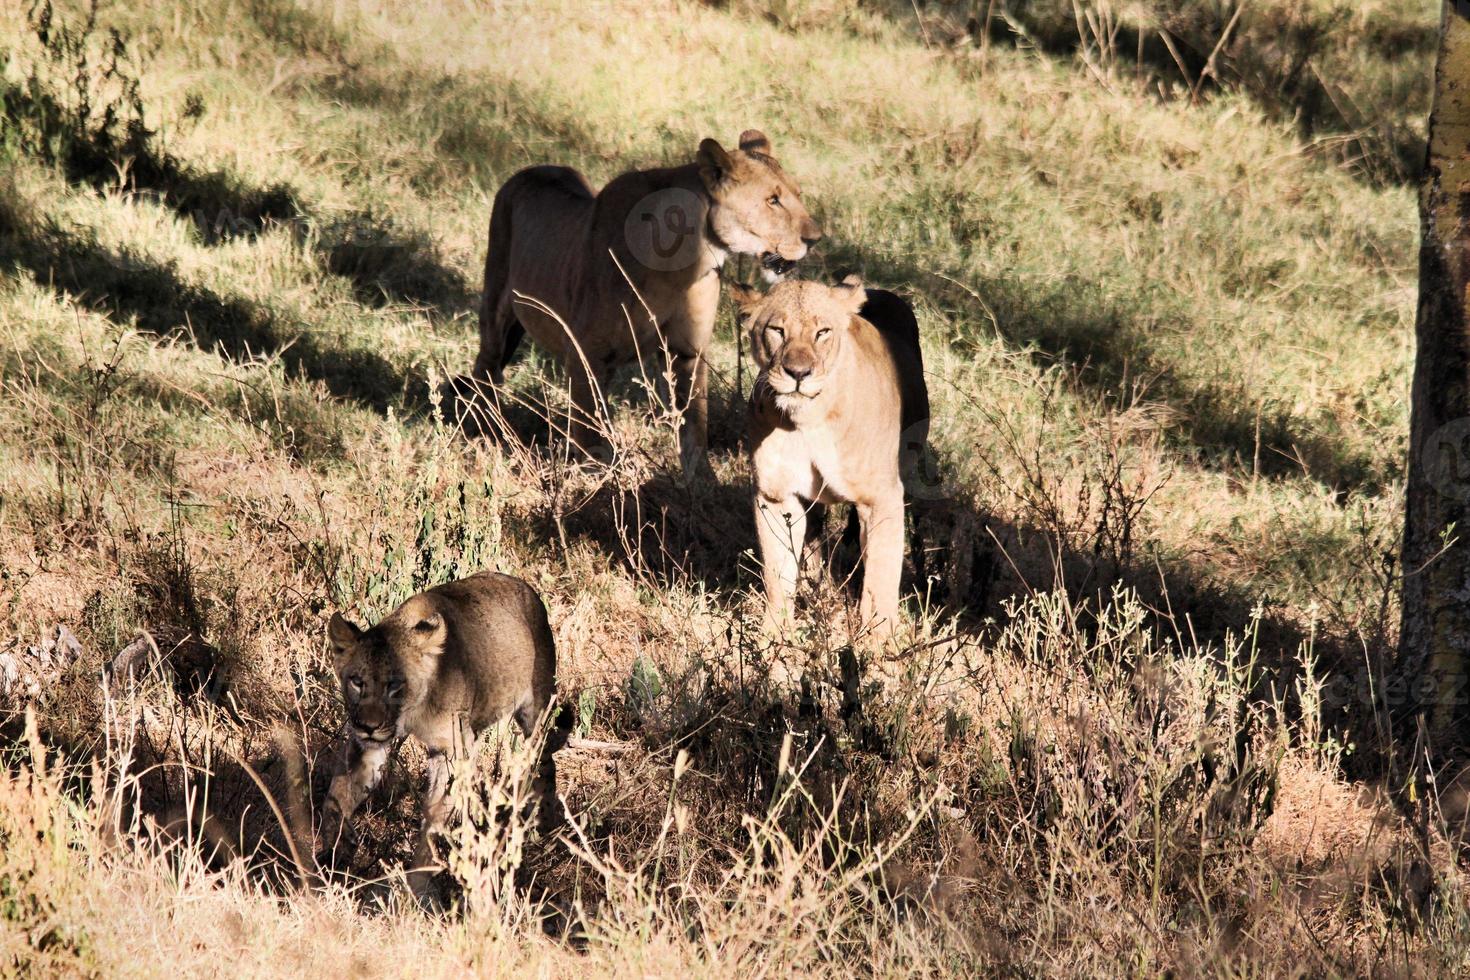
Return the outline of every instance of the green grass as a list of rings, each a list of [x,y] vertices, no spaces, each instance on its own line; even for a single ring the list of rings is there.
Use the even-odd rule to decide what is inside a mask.
[[[1307,142],[1289,99],[1254,68],[1276,59],[1272,2],[1241,18],[1229,76],[1192,102],[1162,66],[1065,37],[1070,4],[1009,4],[1032,41],[967,33],[961,4],[685,3],[320,4],[304,0],[184,0],[167,8],[103,8],[99,26],[125,31],[138,92],[91,71],[92,115],[78,111],[75,62],[47,58],[20,10],[1,13],[5,129],[0,151],[0,653],[19,657],[55,623],[74,629],[87,655],[36,704],[40,733],[62,759],[103,763],[88,793],[30,773],[37,757],[21,748],[0,787],[0,961],[13,967],[207,971],[198,948],[248,948],[256,969],[288,975],[353,947],[368,972],[504,972],[1003,971],[1040,974],[1453,972],[1464,965],[1462,873],[1441,837],[1417,838],[1391,807],[1365,804],[1394,735],[1361,697],[1393,646],[1417,226],[1414,196],[1397,165],[1427,79],[1434,5],[1375,3],[1341,16],[1326,2],[1297,13],[1328,30],[1312,57],[1324,88],[1384,125],[1346,141],[1354,119],[1321,110]],[[566,467],[559,446],[470,443],[435,423],[431,391],[471,363],[490,198],[511,172],[537,162],[569,163],[599,183],[629,168],[687,160],[703,135],[729,140],[752,125],[767,132],[827,235],[801,274],[860,273],[912,297],[919,313],[946,493],[913,509],[926,552],[910,557],[915,644],[907,673],[850,718],[830,684],[805,697],[766,683],[738,385],[751,382],[724,313],[714,356],[715,488],[692,497],[680,481],[671,433],[626,372],[616,392],[618,461],[604,472]],[[557,634],[562,683],[592,737],[632,742],[629,757],[569,760],[563,788],[589,839],[580,856],[529,844],[536,887],[505,894],[494,840],[465,826],[467,919],[426,920],[383,883],[280,902],[283,834],[239,757],[290,805],[276,721],[296,731],[319,792],[340,715],[321,636],[331,609],[375,619],[418,589],[483,567],[521,574],[545,594]],[[98,827],[184,811],[183,761],[211,770],[210,806],[258,857],[218,870],[145,832],[110,835]],[[419,761],[408,752],[369,814],[362,876],[378,881],[407,855]],[[97,688],[98,668],[143,628],[161,643],[174,674],[110,702]],[[804,654],[835,672],[842,616],[831,590],[816,597]],[[1126,16],[1202,45],[1212,22],[1191,3],[1165,25],[1146,3]],[[532,351],[510,371],[519,396],[556,398],[556,374]],[[542,937],[533,914],[579,908],[582,945]],[[133,755],[98,741],[147,708]],[[107,785],[130,799],[121,816],[99,802]],[[41,820],[56,847],[19,847]],[[49,919],[73,930],[40,946]]]

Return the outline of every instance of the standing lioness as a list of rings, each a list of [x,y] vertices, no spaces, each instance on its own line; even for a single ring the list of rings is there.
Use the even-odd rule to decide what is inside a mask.
[[[786,272],[821,235],[803,204],[797,186],[773,158],[769,140],[751,129],[740,136],[738,149],[728,151],[713,139],[702,140],[693,164],[633,172],[617,177],[596,194],[577,170],[555,166],[534,167],[514,174],[498,192],[492,210],[480,322],[480,348],[471,380],[497,385],[524,332],[565,365],[574,406],[570,437],[586,450],[597,442],[598,400],[611,367],[668,349],[675,408],[684,412],[679,449],[686,472],[703,465],[707,443],[707,348],[711,340],[719,296],[718,270],[730,252],[759,255],[767,270]]]
[[[528,737],[553,699],[556,664],[554,642],[543,602],[525,582],[502,574],[484,572],[412,596],[378,624],[364,631],[335,613],[329,624],[329,638],[345,704],[348,765],[330,784],[323,830],[329,847],[352,834],[347,824],[378,780],[396,741],[411,734],[426,746],[429,780],[423,799],[421,831],[408,881],[421,901],[434,872],[433,834],[443,831],[450,809],[447,794],[451,759],[467,751],[481,730],[510,717]],[[553,756],[568,734],[561,724],[547,736],[533,788],[544,828],[560,818]]]
[[[755,476],[755,515],[767,602],[767,624],[774,632],[789,618],[806,538],[807,510],[814,503],[854,502],[861,525],[863,580],[860,609],[863,626],[881,642],[899,625],[898,597],[904,546],[904,491],[900,462],[926,443],[929,412],[916,322],[908,304],[890,292],[866,290],[854,276],[837,286],[793,281],[779,283],[763,296],[743,286],[731,285],[760,370],[750,401],[750,435]]]

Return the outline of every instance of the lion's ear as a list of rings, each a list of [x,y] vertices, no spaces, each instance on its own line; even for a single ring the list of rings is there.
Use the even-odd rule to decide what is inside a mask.
[[[768,156],[772,156],[773,152],[770,142],[764,133],[756,129],[748,129],[740,134],[738,142],[739,147],[742,151],[758,153]]]
[[[753,288],[743,283],[731,282],[728,286],[731,298],[735,304],[738,318],[743,322],[751,316],[756,306],[764,296]]]
[[[724,148],[713,138],[705,138],[700,142],[696,159],[699,169],[699,174],[707,189],[713,192],[729,177],[733,168],[733,162]]]
[[[361,630],[349,621],[339,612],[335,612],[331,618],[328,629],[329,637],[334,644],[341,645],[347,645],[357,640],[361,634]]]
[[[436,612],[429,612],[414,623],[412,629],[418,636],[427,637],[440,631],[444,622],[442,616]]]
[[[357,642],[361,635],[361,630],[343,617],[340,612],[335,612],[329,621],[328,634],[334,660],[340,660],[345,653]]]
[[[866,290],[860,278],[856,275],[849,275],[838,285],[832,288],[833,294],[847,311],[853,314],[858,314],[867,301]]]

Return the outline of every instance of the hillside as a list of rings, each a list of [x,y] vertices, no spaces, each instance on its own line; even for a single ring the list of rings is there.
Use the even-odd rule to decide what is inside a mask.
[[[1233,22],[1213,4],[1006,2],[987,32],[971,3],[445,1],[427,12],[404,0],[183,0],[155,5],[5,7],[0,13],[0,713],[0,962],[14,970],[137,975],[354,970],[371,975],[876,973],[1449,975],[1467,968],[1465,877],[1439,825],[1456,817],[1448,795],[1406,816],[1387,762],[1402,740],[1378,690],[1394,636],[1418,232],[1412,177],[1439,4],[1422,0],[1259,2]],[[824,682],[796,691],[769,678],[742,431],[753,367],[723,309],[711,377],[715,486],[682,481],[670,422],[635,371],[614,385],[617,456],[609,467],[571,467],[530,406],[562,403],[562,379],[533,348],[509,371],[524,445],[467,439],[436,421],[438,383],[470,366],[491,198],[503,180],[531,163],[569,163],[598,184],[629,168],[686,162],[704,135],[728,142],[752,125],[766,131],[826,234],[800,276],[861,275],[913,299],[922,328],[940,474],[911,511],[922,549],[909,557],[911,649],[888,685],[843,693],[841,596],[815,595],[803,651]],[[464,825],[454,838],[466,914],[430,919],[409,903],[394,872],[410,850],[423,758],[405,749],[373,801],[353,879],[298,893],[287,834],[320,799],[342,713],[323,634],[333,609],[371,623],[420,589],[485,567],[523,576],[546,596],[578,733],[629,751],[567,753],[561,787],[579,828],[569,846]],[[103,668],[145,629],[162,655],[132,679]],[[50,654],[57,626],[75,635],[76,654]]]

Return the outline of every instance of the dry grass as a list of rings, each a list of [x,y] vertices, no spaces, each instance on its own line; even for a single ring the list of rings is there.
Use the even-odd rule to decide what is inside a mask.
[[[11,971],[289,975],[350,967],[364,974],[966,974],[1450,975],[1467,968],[1463,872],[1434,800],[1408,800],[1389,765],[1403,743],[1380,685],[1393,634],[1415,222],[1410,190],[1310,147],[1256,92],[1215,86],[1197,104],[1128,83],[1130,66],[994,43],[983,54],[879,3],[820,17],[821,4],[569,3],[330,4],[296,0],[185,0],[166,9],[104,8],[88,45],[114,25],[131,37],[120,77],[45,52],[20,9],[1,11],[0,342],[0,659],[43,678],[38,696],[0,695],[0,961]],[[711,398],[717,484],[695,494],[679,477],[669,419],[636,372],[612,386],[611,464],[572,468],[533,407],[564,405],[561,379],[534,350],[511,370],[513,442],[467,441],[433,420],[436,384],[468,363],[490,195],[519,166],[561,160],[600,180],[630,166],[683,159],[701,135],[730,137],[752,124],[768,132],[828,232],[808,274],[851,268],[914,297],[924,334],[942,479],[913,505],[909,656],[846,679],[844,595],[823,585],[796,649],[761,641],[739,388],[751,379],[722,320]],[[422,760],[405,749],[369,807],[353,877],[302,890],[295,862],[330,770],[340,712],[321,633],[332,608],[372,620],[422,588],[484,567],[522,575],[546,595],[578,733],[634,746],[618,756],[567,750],[561,773],[574,828],[553,842],[486,818],[463,821],[453,842],[462,913],[429,918],[408,903],[398,868],[408,855]],[[485,764],[458,785],[470,815],[516,787],[518,749],[487,739]],[[1335,25],[1328,51],[1423,13],[1378,3]],[[163,655],[149,671],[99,682],[112,657],[146,628]],[[82,657],[59,672],[28,651],[63,624],[81,640]],[[1363,56],[1386,78],[1427,66],[1407,48]],[[776,660],[813,667],[805,690],[772,681]]]

